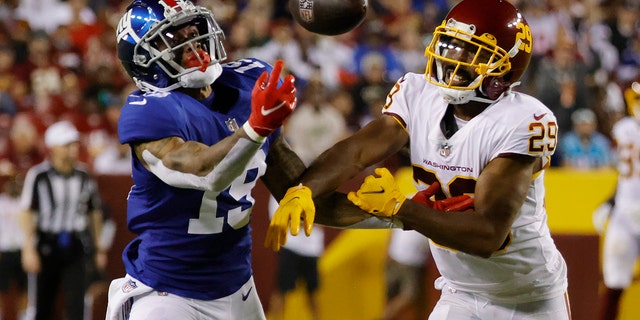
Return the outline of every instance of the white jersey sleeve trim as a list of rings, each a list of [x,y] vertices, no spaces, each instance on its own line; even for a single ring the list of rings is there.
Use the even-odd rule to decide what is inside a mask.
[[[204,176],[200,176],[171,169],[165,166],[162,161],[154,155],[149,150],[144,150],[142,154],[144,161],[148,164],[150,171],[164,182],[169,185],[180,188],[188,188],[207,191],[221,191],[227,188],[231,183],[235,179],[243,172],[246,166],[263,144],[256,143],[248,139],[240,138],[221,161],[214,168],[211,172]]]

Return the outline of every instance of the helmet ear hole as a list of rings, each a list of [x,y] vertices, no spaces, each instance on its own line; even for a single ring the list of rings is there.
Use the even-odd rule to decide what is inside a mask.
[[[487,77],[483,82],[482,88],[482,92],[485,96],[491,100],[495,100],[504,92],[508,89],[511,83],[503,78],[505,77]]]
[[[502,77],[504,82],[510,82],[513,75],[513,72],[509,72],[507,73]]]

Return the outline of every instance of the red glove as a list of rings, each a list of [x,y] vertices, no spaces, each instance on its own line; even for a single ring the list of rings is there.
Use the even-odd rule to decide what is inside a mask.
[[[434,182],[426,189],[417,193],[413,196],[412,200],[429,207],[433,208],[433,202],[430,198],[436,194],[440,187],[440,186],[439,182]]]
[[[440,186],[438,182],[435,182],[426,189],[417,193],[412,199],[414,201],[440,211],[460,211],[469,212],[473,211],[474,199],[467,195],[463,195],[436,201],[432,201],[430,198],[439,190]]]
[[[293,75],[288,75],[281,86],[277,87],[281,71],[284,65],[283,61],[277,60],[270,76],[265,70],[257,80],[252,91],[252,112],[247,122],[243,127],[252,140],[262,140],[282,125],[287,117],[292,113],[296,106],[296,90],[294,85],[295,79]]]
[[[473,198],[467,195],[461,195],[454,197],[435,201],[433,207],[434,209],[447,212],[452,211],[469,212],[473,212],[474,200]]]

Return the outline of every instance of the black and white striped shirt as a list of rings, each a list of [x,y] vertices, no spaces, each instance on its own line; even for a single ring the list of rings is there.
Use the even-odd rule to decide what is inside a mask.
[[[63,175],[55,171],[49,162],[45,161],[31,168],[27,173],[21,198],[21,207],[32,210],[37,216],[38,231],[46,233],[75,232],[87,231],[90,220],[89,214],[95,209],[101,209],[101,200],[96,181],[82,165],[77,165],[71,175]]]

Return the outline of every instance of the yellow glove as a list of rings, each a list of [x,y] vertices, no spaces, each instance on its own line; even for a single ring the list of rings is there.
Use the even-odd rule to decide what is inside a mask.
[[[376,168],[374,173],[380,177],[372,175],[365,178],[363,183],[358,191],[354,192],[350,192],[347,196],[350,201],[363,210],[377,216],[390,217],[396,214],[406,199],[405,195],[400,191],[391,173],[385,168]]]
[[[283,198],[279,203],[279,208],[276,210],[268,228],[264,246],[268,248],[270,247],[275,251],[279,251],[280,247],[286,243],[288,228],[294,237],[299,233],[300,222],[303,218],[305,235],[309,236],[311,233],[315,216],[315,206],[312,197],[312,193],[310,189],[300,184],[300,185],[289,188]]]

